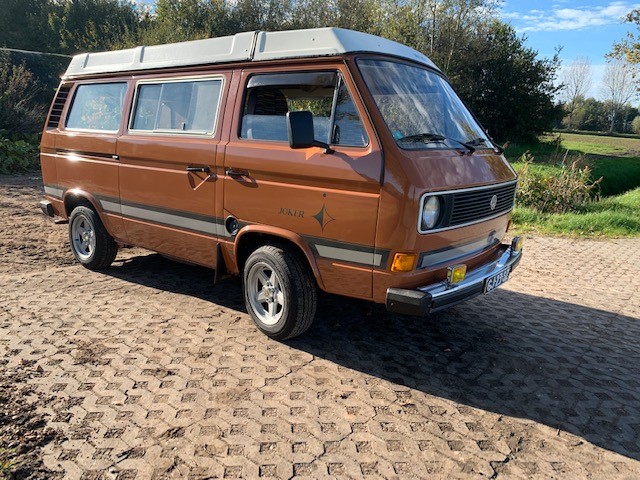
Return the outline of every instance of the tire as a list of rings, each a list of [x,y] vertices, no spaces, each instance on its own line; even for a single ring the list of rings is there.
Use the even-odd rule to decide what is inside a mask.
[[[284,340],[299,336],[309,329],[315,317],[317,302],[317,290],[314,279],[306,262],[300,255],[284,246],[266,245],[254,250],[245,263],[243,275],[243,285],[246,308],[259,330],[273,339]]]
[[[69,217],[69,239],[72,251],[76,259],[85,267],[90,270],[99,270],[109,267],[115,259],[118,248],[114,239],[110,236],[96,212],[87,206],[79,206],[74,208]]]

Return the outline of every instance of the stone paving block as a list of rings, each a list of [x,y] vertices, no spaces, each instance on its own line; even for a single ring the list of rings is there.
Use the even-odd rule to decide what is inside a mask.
[[[51,427],[60,431],[63,439],[42,448],[43,464],[71,479],[336,478],[640,478],[640,239],[592,240],[528,237],[522,264],[503,288],[427,318],[407,318],[386,313],[383,307],[321,294],[317,322],[304,337],[279,344],[256,331],[245,311],[239,281],[231,280],[214,286],[210,270],[178,264],[140,249],[123,249],[111,269],[92,273],[75,264],[68,249],[65,227],[48,222],[33,206],[42,193],[36,177],[4,177],[0,181],[0,354],[5,361],[0,368],[38,365],[43,375],[28,380],[38,393],[53,399],[40,407]],[[26,231],[41,238],[26,257],[18,242]]]

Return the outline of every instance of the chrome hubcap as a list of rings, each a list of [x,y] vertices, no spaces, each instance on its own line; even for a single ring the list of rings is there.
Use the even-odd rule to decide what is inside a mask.
[[[80,215],[75,217],[71,226],[72,247],[80,259],[85,260],[89,259],[95,250],[96,243],[95,236],[95,232],[91,223],[84,215]]]
[[[282,316],[283,311],[286,299],[282,287],[282,283],[277,273],[266,262],[258,262],[252,266],[248,274],[247,281],[247,286],[249,301],[254,312],[261,322],[268,326],[272,326],[278,322]]]

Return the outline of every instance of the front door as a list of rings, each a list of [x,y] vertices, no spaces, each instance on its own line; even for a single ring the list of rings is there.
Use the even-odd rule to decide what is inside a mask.
[[[128,242],[186,261],[210,267],[215,267],[218,222],[215,216],[216,158],[222,125],[222,116],[229,73],[219,73],[211,75],[179,78],[145,79],[137,81],[128,131],[118,139],[117,152],[120,162],[120,193],[122,214]]]
[[[313,69],[302,67],[275,67],[246,70],[242,74],[243,97],[236,105],[231,135],[225,152],[224,201],[224,215],[235,217],[240,224],[258,224],[285,229],[301,235],[314,252],[325,287],[330,291],[366,298],[371,296],[372,269],[383,261],[374,250],[382,160],[373,130],[362,120],[364,111],[356,96],[347,71],[340,64]],[[312,111],[316,140],[331,144],[335,152],[330,154],[317,147],[295,150],[288,146],[286,112],[300,110]]]

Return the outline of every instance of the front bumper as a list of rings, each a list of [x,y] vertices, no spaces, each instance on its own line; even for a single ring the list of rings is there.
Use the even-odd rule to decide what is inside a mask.
[[[413,289],[388,288],[386,295],[386,307],[388,311],[401,314],[417,316],[424,316],[430,313],[446,308],[480,294],[484,293],[485,281],[489,278],[505,269],[512,271],[520,262],[522,255],[522,250],[515,252],[509,245],[501,244],[495,257],[490,261],[467,273],[463,281],[451,287],[446,281]]]

